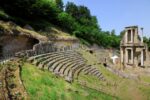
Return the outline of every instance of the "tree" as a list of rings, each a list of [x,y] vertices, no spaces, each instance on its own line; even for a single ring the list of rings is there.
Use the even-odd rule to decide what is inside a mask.
[[[111,36],[115,36],[115,31],[114,28],[111,32]]]
[[[150,38],[148,38],[144,36],[143,38],[143,42],[147,44],[149,50],[150,52]]]
[[[76,19],[76,20],[80,20],[82,18],[91,19],[91,17],[90,10],[85,6],[78,6],[73,3],[73,2],[69,2],[66,4],[66,8],[65,11]]]
[[[46,18],[47,20],[51,20],[52,22],[53,18],[54,20],[58,12],[58,9],[55,2],[52,0],[2,0],[2,2],[0,4],[1,8],[5,10],[8,14],[14,17],[18,17],[23,19],[32,20],[38,20],[40,18],[41,20],[41,18],[45,19]]]
[[[78,6],[78,14],[77,19],[84,18],[90,19],[91,17],[90,11],[87,7],[83,6]]]
[[[75,20],[72,16],[65,12],[63,12],[57,15],[59,16],[57,17],[58,21],[58,25],[59,25],[63,28],[68,30],[69,31],[73,31],[75,27],[76,23],[75,25]]]
[[[56,0],[56,3],[57,7],[61,10],[59,11],[63,11],[64,5],[62,0]]]
[[[124,30],[120,32],[120,38],[124,38],[123,37],[125,33],[125,30]]]
[[[73,17],[74,17],[75,19],[78,14],[78,7],[72,2],[67,2],[65,10],[65,12],[69,14]]]

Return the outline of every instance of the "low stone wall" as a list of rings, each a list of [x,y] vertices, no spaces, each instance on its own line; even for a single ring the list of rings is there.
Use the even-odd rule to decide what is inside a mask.
[[[65,51],[69,50],[73,50],[79,47],[77,46],[75,47],[71,45],[58,45],[57,43],[49,42],[42,42],[44,43],[40,43],[33,46],[33,49],[29,50],[21,51],[17,53],[16,54],[15,56],[19,57],[24,56],[28,57],[37,55],[51,52]]]
[[[119,76],[123,78],[125,78],[137,80],[139,79],[138,75],[134,74],[128,74],[124,72],[117,70],[114,69],[109,66],[105,67],[110,71]]]
[[[79,44],[79,40],[75,39],[76,40],[53,40],[54,45],[59,48],[63,48],[67,47],[73,49],[79,48],[80,42]]]

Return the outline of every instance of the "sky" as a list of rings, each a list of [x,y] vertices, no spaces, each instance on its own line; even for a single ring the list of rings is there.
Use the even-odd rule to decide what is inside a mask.
[[[125,28],[123,27],[137,25],[139,26],[139,33],[142,26],[144,29],[144,36],[150,37],[150,0],[63,0],[64,2],[65,5],[68,1],[73,2],[77,5],[82,5],[87,6],[90,10],[92,15],[96,16],[98,20],[98,22],[100,26],[101,29],[105,31],[110,31],[113,29],[115,29],[116,34],[120,34],[120,32]]]

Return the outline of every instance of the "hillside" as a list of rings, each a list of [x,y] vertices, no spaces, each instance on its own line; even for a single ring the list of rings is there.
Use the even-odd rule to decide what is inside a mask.
[[[90,87],[82,85],[82,81],[81,83],[77,81],[69,82],[71,80],[65,80],[57,75],[54,75],[46,70],[44,71],[37,69],[36,66],[29,64],[28,61],[25,56],[19,56],[19,58],[18,59],[18,54],[14,59],[13,55],[7,55],[7,57],[4,53],[4,49],[9,50],[12,52],[11,53],[20,51],[20,50],[24,50],[29,49],[25,45],[25,48],[21,46],[20,45],[18,50],[18,43],[27,44],[28,44],[32,41],[21,41],[20,37],[36,39],[41,42],[45,43],[49,37],[49,39],[52,39],[52,43],[56,42],[59,47],[59,41],[64,41],[63,47],[64,46],[72,45],[71,41],[78,41],[77,38],[73,37],[62,31],[55,28],[52,29],[51,34],[51,35],[47,37],[45,36],[39,35],[43,33],[39,33],[33,30],[30,30],[22,28],[15,24],[11,22],[6,22],[2,21],[0,22],[1,32],[2,34],[0,38],[1,42],[1,68],[1,75],[0,79],[1,84],[0,91],[1,91],[0,98],[3,99],[25,99],[29,99],[33,100],[36,99],[43,100],[51,98],[53,100],[57,100],[58,98],[61,100],[72,99],[76,100],[81,99],[85,100],[89,97],[89,100],[94,99],[117,99],[117,97],[115,97]],[[67,52],[71,54],[74,54],[75,50],[67,51]],[[77,64],[75,61],[78,59],[72,57],[73,62]],[[6,38],[12,41],[13,42],[5,41],[5,40]],[[9,48],[6,46],[13,46],[13,48]],[[85,61],[82,57],[78,57],[84,61]],[[78,53],[74,55],[81,56]],[[59,55],[59,51],[57,51],[58,53]],[[30,48],[31,50],[33,47]],[[63,91],[66,90],[66,92]],[[41,96],[38,95],[41,94]],[[7,59],[9,60],[4,60]],[[36,79],[38,80],[33,80]],[[45,90],[40,90],[43,89]]]
[[[55,43],[54,48],[57,48],[56,51],[52,51],[49,53],[44,53],[40,52],[36,56],[34,55],[30,57],[29,55],[23,56],[24,54],[21,56],[12,57],[9,59],[1,62],[1,90],[0,88],[1,94],[0,98],[11,98],[9,99],[21,98],[34,100],[35,99],[43,100],[51,98],[53,100],[59,100],[57,99],[64,100],[78,100],[83,99],[87,100],[87,98],[90,100],[110,100],[119,99],[124,100],[128,99],[133,100],[136,98],[136,100],[150,100],[149,94],[150,88],[149,88],[150,77],[147,71],[143,69],[140,71],[142,69],[127,69],[123,72],[129,73],[133,73],[138,74],[138,79],[129,79],[123,78],[110,71],[105,67],[103,65],[103,61],[105,57],[109,57],[108,50],[104,49],[99,49],[92,53],[90,52],[88,47],[84,45],[78,45],[78,39],[76,42],[76,38],[71,36],[64,32],[58,29],[53,28],[52,34],[46,38],[51,39],[50,45]],[[38,33],[33,30],[32,31],[27,29],[22,28],[18,26],[14,27],[13,24],[6,22],[1,22],[1,29],[3,33],[1,38],[4,42],[3,37],[8,35],[12,35],[17,31],[13,31],[15,30],[19,31],[17,36],[12,39],[16,41],[18,36],[22,35],[26,35],[26,38],[31,37],[36,39],[40,41],[41,38],[36,37],[47,37],[40,35],[44,33]],[[15,48],[8,48],[11,50],[16,50],[16,44],[13,44]],[[9,42],[5,41],[6,45],[13,45]],[[48,68],[48,64],[51,64],[51,69]],[[11,77],[6,80],[4,76]],[[19,81],[14,80],[19,80],[23,82],[21,83]],[[41,46],[44,50],[45,47]],[[68,46],[74,46],[69,48]],[[47,43],[46,41],[42,43]],[[12,73],[10,75],[7,73]]]
[[[126,47],[121,39],[125,34],[124,30],[120,35],[116,35],[115,30],[110,31],[105,31],[101,29],[96,16],[92,15],[88,7],[81,5],[77,5],[72,2],[68,2],[65,6],[62,0],[14,0],[3,0],[0,4],[0,100],[150,100],[150,68],[148,59],[150,58],[150,54],[147,45],[143,43],[142,44],[137,34],[140,43],[132,44],[130,40]],[[136,33],[135,29],[139,29],[134,27],[126,31],[131,35],[131,30]],[[129,56],[134,52],[131,57],[128,57],[128,62],[124,55],[122,60],[122,54],[128,56]],[[131,64],[131,58],[133,62],[136,62],[137,67]],[[149,40],[144,37],[144,42],[148,44]],[[125,51],[129,49],[134,50],[125,54]],[[142,61],[146,62],[147,66],[142,66]],[[115,60],[111,57],[118,56]],[[123,64],[121,60],[126,61]],[[128,66],[122,66],[127,63]],[[135,40],[136,36],[132,39]],[[136,47],[140,47],[137,50]],[[122,46],[120,46],[120,41]]]

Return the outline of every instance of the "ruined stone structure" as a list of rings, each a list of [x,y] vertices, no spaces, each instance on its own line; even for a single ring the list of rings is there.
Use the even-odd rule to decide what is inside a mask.
[[[149,59],[148,54],[148,49],[146,44],[144,42],[143,44],[143,39],[139,36],[138,27],[139,26],[129,26],[131,27],[126,27],[125,29],[125,33],[123,38],[122,39],[120,46],[120,50],[121,58],[120,56],[121,60],[121,64],[123,67],[124,68],[129,66],[136,67],[141,66],[139,67],[144,67],[148,66]]]
[[[45,36],[41,35],[38,33],[34,31],[30,30],[24,29],[11,22],[7,22],[0,21],[0,61],[6,59],[8,59],[15,56],[26,56],[28,57],[37,55],[50,52],[63,51],[65,51],[75,49],[79,47],[79,42],[77,38],[74,38],[70,36],[64,36],[68,38],[59,38],[61,37],[53,38],[49,38]],[[3,26],[7,26],[8,27],[7,29]]]

